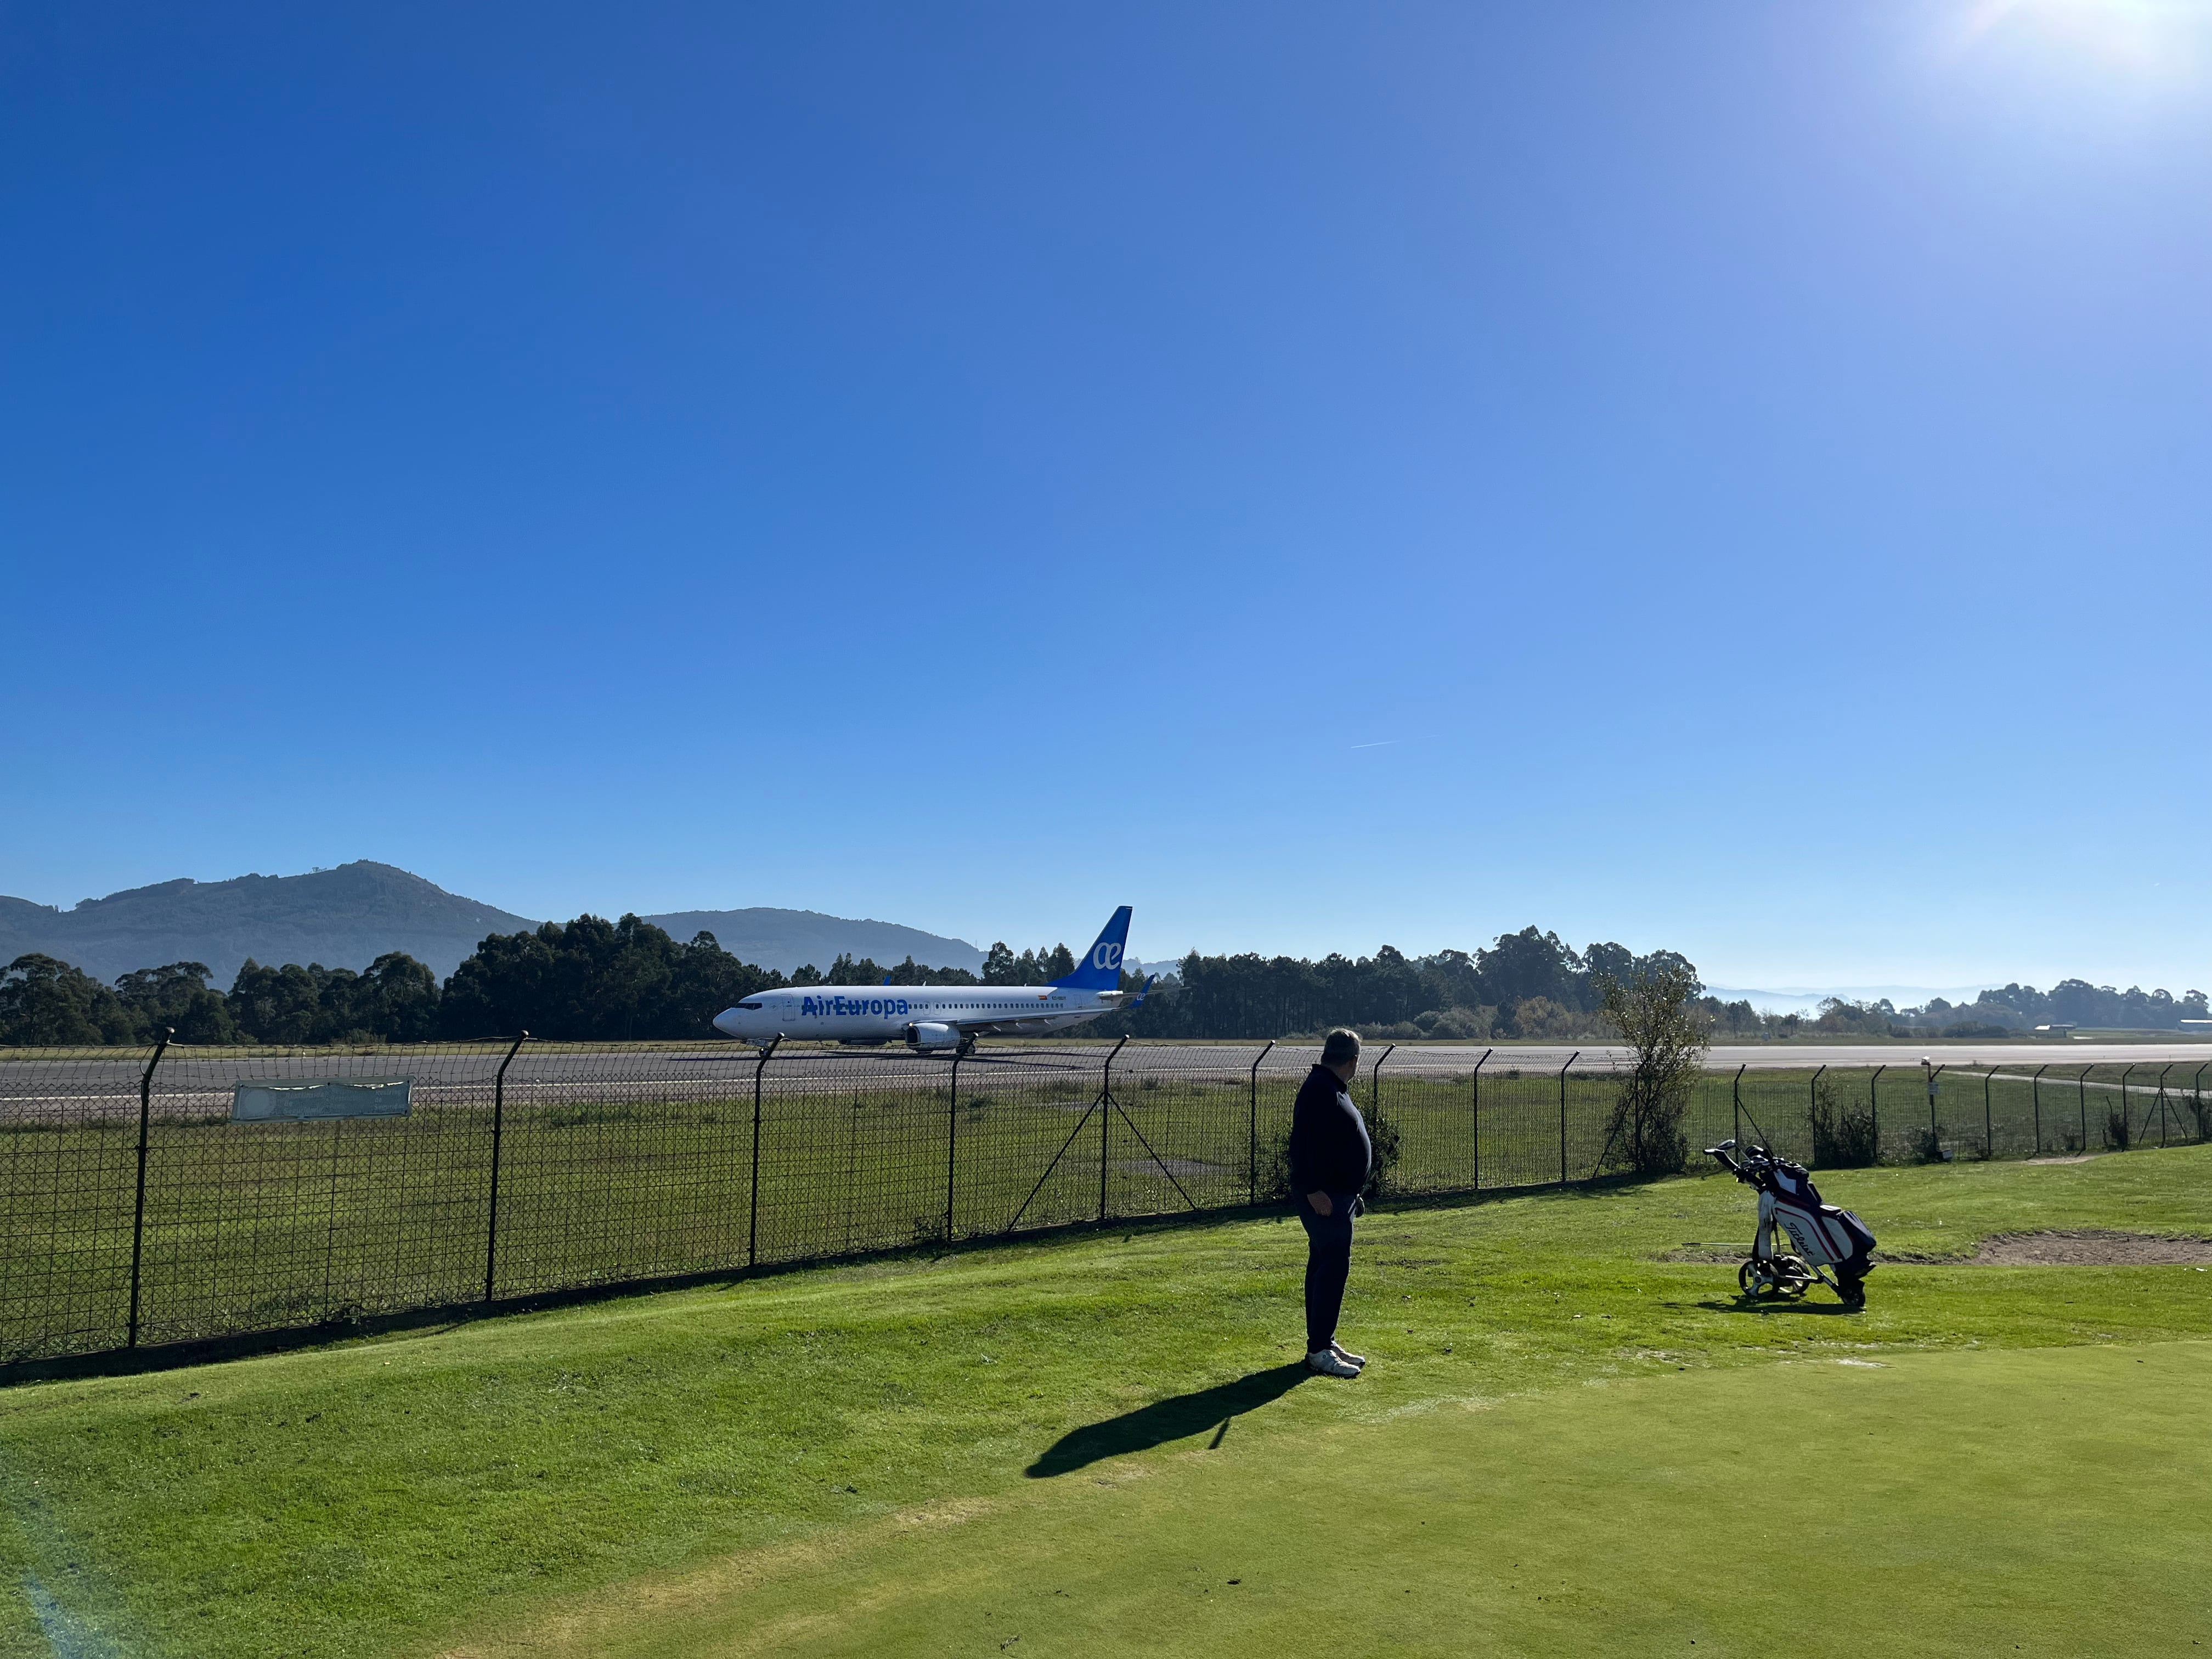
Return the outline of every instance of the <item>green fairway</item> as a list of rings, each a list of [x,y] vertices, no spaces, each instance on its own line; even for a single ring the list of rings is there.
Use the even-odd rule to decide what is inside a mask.
[[[2212,1640],[2212,1593],[2202,1567],[2212,1528],[2201,1497],[2212,1474],[2210,1344],[1908,1355],[1648,1379],[1511,1400],[1484,1410],[1450,1401],[1382,1425],[1341,1425],[1257,1448],[1207,1438],[1141,1480],[1115,1471],[1011,1502],[878,1524],[830,1550],[797,1550],[643,1586],[463,1650],[473,1654],[696,1655],[860,1653],[1191,1654],[1295,1651],[1331,1629],[1358,1650],[1431,1654],[1714,1653],[2141,1655],[2188,1652]]]
[[[1627,1651],[1804,1636],[1808,1618],[1874,1651],[2155,1651],[2204,1638],[2202,1575],[2168,1568],[2208,1541],[2189,1507],[2203,1487],[2200,1339],[2212,1335],[2212,1275],[2185,1267],[2053,1268],[1890,1266],[1874,1275],[1868,1312],[1739,1307],[1729,1267],[1662,1259],[1688,1244],[1747,1237],[1750,1195],[1730,1182],[1688,1180],[1376,1215],[1363,1224],[1345,1334],[1375,1360],[1359,1382],[1291,1385],[1303,1236],[1273,1218],[1103,1234],[805,1273],[147,1376],[27,1385],[0,1393],[0,1653],[355,1654],[480,1649],[722,1652],[773,1639],[795,1650],[1086,1652],[1109,1644],[1282,1647],[1323,1615],[1413,1650]],[[2050,1226],[2212,1235],[2212,1149],[2187,1148],[2055,1165],[1981,1164],[1837,1172],[1825,1188],[1868,1216],[1888,1249],[1965,1257],[1984,1233]],[[1792,1547],[1841,1551],[1842,1567],[1800,1565]]]

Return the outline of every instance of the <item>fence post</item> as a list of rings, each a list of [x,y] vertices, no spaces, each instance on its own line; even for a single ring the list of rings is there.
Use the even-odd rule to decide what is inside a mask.
[[[1934,1066],[1928,1071],[1927,1084],[1931,1135],[1929,1151],[1936,1161],[1941,1162],[1941,1132],[1937,1115],[1937,1099],[1938,1082],[1941,1073],[1947,1067],[1947,1063]]]
[[[1560,1185],[1566,1185],[1568,1179],[1567,1147],[1567,1082],[1569,1071],[1580,1052],[1574,1051],[1562,1067],[1559,1079],[1559,1111]]]
[[[492,1145],[489,1194],[487,1249],[483,1301],[489,1304],[494,1299],[497,1231],[502,1159],[504,1077],[514,1056],[528,1036],[526,1030],[517,1036],[497,1069],[495,1079],[495,1109],[492,1129]]]
[[[2039,1084],[2043,1073],[2049,1068],[2050,1061],[2038,1066],[2031,1079],[2034,1138],[2033,1156],[2040,1156],[2041,1151]]]
[[[1819,1098],[1817,1091],[1820,1079],[1827,1067],[1824,1064],[1818,1067],[1808,1081],[1808,1133],[1811,1128],[1814,1109],[1818,1104]],[[1814,1158],[1817,1163],[1818,1149],[1814,1147]],[[1740,1122],[1738,1126],[1740,1138]]]
[[[1984,1073],[1985,1161],[1993,1161],[1993,1123],[1990,1097],[1995,1072],[1993,1065]]]
[[[2175,1062],[2168,1062],[2160,1072],[2157,1085],[2157,1097],[2160,1125],[2160,1144],[2162,1150],[2168,1145],[2166,1097],[2166,1078]]]
[[[2119,1084],[2123,1142],[2121,1150],[2127,1150],[2132,1146],[2134,1137],[2131,1121],[2131,1107],[2129,1094],[2129,1081],[2137,1063],[2130,1063],[2124,1069]]]
[[[1128,1040],[1125,1034],[1105,1058],[1102,1084],[1101,1139],[1099,1170],[1099,1221],[1102,1224],[1108,1219],[1109,1207],[1108,1183],[1109,1127],[1114,1104],[1111,1096],[1111,1069],[1115,1060]]]
[[[1878,1085],[1880,1077],[1887,1068],[1886,1064],[1875,1068],[1869,1083],[1869,1107],[1873,1146],[1873,1163],[1878,1166],[1881,1160],[1879,1126]]]
[[[1495,1050],[1488,1048],[1479,1060],[1473,1074],[1472,1124],[1473,1145],[1472,1171],[1473,1175],[1473,1190],[1480,1191],[1480,1079],[1481,1071]]]
[[[958,1067],[963,1057],[957,1047],[951,1060],[950,1103],[948,1111],[948,1125],[945,1234],[946,1242],[949,1246],[955,1236],[955,1188],[957,1165],[957,1140]]]
[[[143,1227],[149,1133],[151,1079],[173,1036],[173,1028],[162,1028],[155,1049],[141,1076],[141,1103],[137,1152],[136,1192],[126,1346],[137,1346],[140,1325]]]
[[[1260,1066],[1276,1043],[1276,1040],[1269,1040],[1250,1066],[1250,1090],[1248,1139],[1248,1166],[1249,1202],[1256,1206],[1256,1143],[1257,1073]]]
[[[1741,1115],[1740,1080],[1748,1064],[1740,1064],[1739,1069],[1732,1079],[1732,1119],[1736,1137],[1740,1141]]]
[[[1394,1042],[1387,1046],[1382,1055],[1376,1060],[1370,1070],[1370,1115],[1379,1115],[1381,1108],[1379,1086],[1381,1068],[1399,1045]]]
[[[780,1033],[763,1048],[757,1062],[753,1084],[753,1109],[749,1197],[747,1268],[754,1267],[757,1261],[757,1219],[759,1203],[760,1147],[763,1125],[762,1087],[763,1069],[783,1039]]]
[[[2085,1065],[2077,1077],[2077,1101],[2080,1125],[2081,1143],[2080,1151],[2086,1155],[2089,1151],[2087,1136],[2086,1094],[2086,1082],[2088,1071],[2094,1067]]]
[[[2192,1116],[2197,1120],[2197,1133],[2199,1139],[2203,1137],[2203,1109],[2202,1086],[2203,1074],[2208,1065],[2212,1065],[2212,1060],[2200,1064],[2194,1076],[2192,1094],[2193,1097]]]

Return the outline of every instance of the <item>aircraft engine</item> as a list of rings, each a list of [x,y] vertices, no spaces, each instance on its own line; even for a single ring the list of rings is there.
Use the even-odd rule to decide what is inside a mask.
[[[917,1022],[908,1024],[904,1029],[905,1042],[913,1048],[921,1051],[957,1048],[961,1041],[961,1033],[954,1024],[938,1022]]]

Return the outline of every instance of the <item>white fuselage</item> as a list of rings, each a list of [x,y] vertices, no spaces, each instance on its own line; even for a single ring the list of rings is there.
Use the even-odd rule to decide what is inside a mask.
[[[714,1024],[729,1036],[761,1045],[779,1038],[871,1044],[914,1041],[915,1027],[949,1027],[961,1036],[1041,1034],[1058,1030],[1117,1010],[1131,994],[1119,991],[1085,991],[1052,986],[841,987],[794,987],[759,993],[716,1017]]]

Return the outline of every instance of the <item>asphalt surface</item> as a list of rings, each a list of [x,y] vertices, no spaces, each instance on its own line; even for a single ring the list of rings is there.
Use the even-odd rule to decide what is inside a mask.
[[[1916,1071],[1923,1054],[1954,1070],[1991,1066],[2021,1074],[2048,1066],[2055,1080],[2088,1065],[2137,1065],[2137,1085],[2172,1065],[2171,1085],[2191,1087],[2197,1066],[2212,1064],[2212,1042],[2132,1043],[2058,1042],[1718,1046],[1709,1052],[1708,1069],[1717,1071],[1886,1066]],[[422,1103],[489,1102],[501,1051],[258,1057],[182,1054],[163,1060],[153,1090],[157,1112],[227,1115],[232,1085],[240,1079],[410,1076]],[[512,1103],[663,1098],[750,1087],[758,1052],[735,1043],[711,1043],[690,1050],[524,1049],[507,1068],[506,1098]],[[53,1060],[0,1058],[0,1116],[136,1113],[143,1054]],[[786,1094],[794,1081],[830,1090],[945,1077],[951,1058],[890,1048],[786,1048],[769,1060],[765,1079]],[[1267,1078],[1300,1072],[1318,1056],[1314,1046],[1243,1043],[1130,1044],[1114,1060],[1115,1077],[1249,1074],[1256,1059]],[[960,1065],[963,1084],[992,1075],[1030,1081],[1098,1077],[1111,1045],[1007,1042],[985,1045]],[[1626,1066],[1628,1051],[1614,1045],[1496,1045],[1485,1072],[1598,1071]],[[1364,1052],[1363,1070],[1382,1062],[1386,1074],[1467,1074],[1484,1056],[1481,1045],[1374,1044]]]

